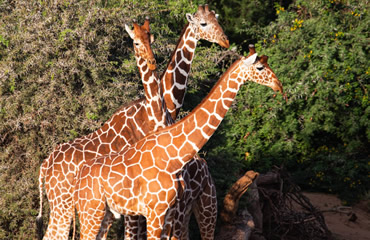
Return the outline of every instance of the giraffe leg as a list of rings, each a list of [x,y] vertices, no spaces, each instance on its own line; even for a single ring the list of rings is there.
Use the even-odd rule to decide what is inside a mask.
[[[106,207],[106,212],[103,220],[101,224],[100,230],[96,238],[97,239],[99,239],[103,240],[107,239],[107,235],[110,228],[113,223],[114,219],[114,215],[113,214],[109,209],[110,208]]]
[[[164,239],[169,239],[174,240],[178,239],[175,235],[174,237],[173,228],[174,220],[176,212],[178,212],[178,204],[176,203],[175,205],[170,208],[165,216],[164,224],[162,232],[161,239],[166,238]]]
[[[125,230],[125,239],[127,240],[131,240],[146,239],[144,238],[139,238],[139,232],[140,228],[139,217],[138,215],[132,216],[127,215],[127,216],[124,217],[125,221],[124,220]],[[146,232],[143,233],[146,234]],[[145,221],[145,218],[144,219]]]
[[[74,206],[72,198],[74,189],[73,187],[74,173],[71,172],[66,175],[61,173],[58,169],[62,167],[58,164],[54,164],[43,173],[45,176],[45,181],[44,185],[46,193],[50,207],[50,213],[48,226],[45,234],[43,239],[68,239],[72,219],[74,212]]]
[[[192,210],[191,204],[189,204],[183,200],[183,201],[178,202],[178,209],[175,213],[175,215],[173,223],[173,229],[172,236],[171,240],[179,239],[183,239],[185,240],[189,239],[188,228],[190,220],[191,212],[191,208]],[[185,197],[186,200],[189,197]]]
[[[140,215],[139,217],[138,224],[139,224],[138,229],[138,238],[139,240],[144,239],[148,238],[147,237],[146,232],[147,232],[146,219],[144,216]]]
[[[98,239],[99,230],[104,219],[106,212],[107,205],[105,197],[98,178],[90,177],[96,173],[96,168],[90,168],[86,167],[81,169],[80,174],[77,179],[76,186],[76,190],[74,193],[74,199],[76,199],[76,207],[78,214],[80,225],[80,240],[92,240]]]
[[[98,236],[102,221],[104,220],[105,212],[106,214],[105,207],[105,203],[102,201],[94,200],[90,200],[92,201],[84,201],[84,203],[80,204],[81,203],[77,204],[80,206],[84,206],[82,208],[78,208],[80,225],[80,240],[91,240],[100,239],[99,236]]]
[[[197,220],[201,235],[202,240],[214,240],[214,234],[216,225],[217,215],[217,204],[216,189],[212,179],[210,175],[209,176],[208,185],[204,187],[203,191],[201,195],[193,206],[193,212]]]
[[[49,221],[47,229],[43,239],[45,240],[60,239],[68,239],[71,221],[72,219],[73,210],[72,203],[71,201],[66,201],[63,207],[58,206],[58,208],[56,207],[52,207],[50,213]]]
[[[187,232],[188,228],[187,228],[189,220],[187,221],[185,216],[190,215],[190,207],[187,206],[191,205],[189,201],[191,193],[187,190],[190,188],[186,186],[186,182],[182,173],[180,173],[176,176],[177,180],[177,192],[176,201],[169,211],[173,212],[168,213],[166,217],[170,215],[170,219],[166,220],[171,224],[169,225],[171,232],[170,231],[171,240],[183,239],[180,237],[183,235],[188,236]]]
[[[171,207],[166,203],[159,203],[155,204],[156,208],[153,209],[151,208],[148,209],[148,214],[146,217],[147,225],[146,223],[147,229],[147,240],[168,239],[170,239],[171,232],[174,215],[175,211],[177,210],[176,205]]]
[[[189,193],[188,191],[185,191],[186,187],[186,183],[185,182],[182,174],[178,173],[176,176],[176,180],[175,183],[177,190],[175,201],[173,202],[171,207],[169,208],[165,217],[165,222],[163,234],[166,234],[167,238],[171,237],[171,240],[181,239],[180,236],[182,234],[183,226],[186,225],[185,219],[187,206],[188,205]]]
[[[162,229],[161,223],[164,221],[164,216],[163,219],[158,219],[154,216],[155,217],[148,217],[147,220],[147,240],[159,240],[161,235]]]

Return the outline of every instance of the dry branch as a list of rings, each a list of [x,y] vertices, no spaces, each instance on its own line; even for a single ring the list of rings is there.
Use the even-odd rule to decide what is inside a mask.
[[[221,220],[222,222],[227,223],[231,223],[234,219],[235,218],[241,196],[246,192],[248,188],[252,183],[254,179],[258,176],[258,173],[257,173],[253,171],[250,171],[246,172],[244,176],[243,176],[235,183],[233,185],[224,199],[224,207],[220,214]]]

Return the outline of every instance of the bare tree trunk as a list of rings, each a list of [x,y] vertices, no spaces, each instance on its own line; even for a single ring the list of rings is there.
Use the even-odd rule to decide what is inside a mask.
[[[254,227],[254,225],[252,217],[247,210],[242,211],[242,212],[238,217],[236,213],[238,209],[240,197],[247,191],[249,186],[251,185],[258,175],[259,174],[253,171],[248,171],[235,183],[233,185],[224,199],[224,206],[220,214],[221,221],[222,223],[220,231],[215,239],[218,240],[245,240],[249,239],[251,232]]]

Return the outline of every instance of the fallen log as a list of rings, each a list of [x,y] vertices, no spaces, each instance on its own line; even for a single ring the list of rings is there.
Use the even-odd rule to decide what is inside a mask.
[[[223,208],[220,213],[220,222],[219,231],[215,238],[217,240],[254,240],[277,239],[300,239],[304,240],[319,239],[332,239],[331,234],[326,225],[325,220],[321,212],[317,210],[303,194],[298,186],[292,182],[288,173],[284,169],[276,167],[274,170],[265,174],[259,174],[253,171],[249,171],[242,176],[238,181],[234,183],[225,197],[223,203]],[[239,202],[242,195],[247,192],[247,209],[238,210]]]

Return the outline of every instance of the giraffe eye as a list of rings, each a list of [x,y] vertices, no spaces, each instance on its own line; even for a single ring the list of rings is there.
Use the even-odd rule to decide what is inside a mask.
[[[139,46],[139,43],[137,42],[133,43],[136,45],[134,46]]]
[[[203,27],[207,26],[207,23],[201,23],[200,25]]]
[[[264,66],[259,66],[258,65],[257,70],[262,71],[264,68]]]

